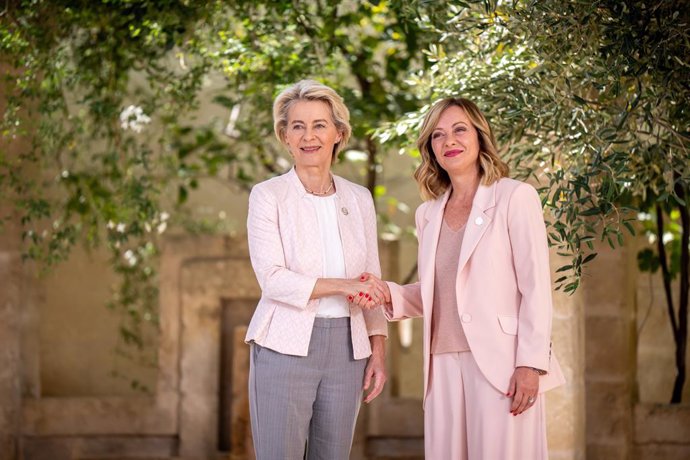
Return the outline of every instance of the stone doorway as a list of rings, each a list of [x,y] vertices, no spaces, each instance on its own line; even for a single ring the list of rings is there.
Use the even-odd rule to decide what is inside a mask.
[[[247,327],[258,300],[254,298],[240,299],[223,299],[221,303],[220,362],[218,436],[218,451],[227,454],[231,460],[249,460],[254,458],[251,435],[247,385],[249,369],[249,347],[244,343]]]

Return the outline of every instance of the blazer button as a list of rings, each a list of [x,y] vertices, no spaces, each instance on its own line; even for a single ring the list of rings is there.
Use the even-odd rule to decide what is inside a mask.
[[[475,223],[477,226],[481,226],[483,223],[483,219],[482,217],[478,217],[475,219]]]
[[[471,322],[472,318],[473,317],[469,314],[467,313],[463,313],[461,317],[462,322],[467,323]]]

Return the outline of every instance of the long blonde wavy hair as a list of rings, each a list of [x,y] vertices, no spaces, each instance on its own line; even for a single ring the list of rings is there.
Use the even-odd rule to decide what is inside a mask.
[[[425,117],[417,141],[417,146],[421,154],[422,162],[416,170],[414,176],[418,184],[423,200],[429,200],[436,199],[448,190],[451,185],[449,174],[439,165],[434,154],[431,143],[431,136],[438,123],[442,113],[451,106],[457,106],[464,110],[477,131],[479,140],[479,165],[482,185],[489,185],[503,177],[508,176],[509,168],[507,164],[500,159],[494,135],[488,121],[475,103],[465,98],[445,98],[435,103]]]

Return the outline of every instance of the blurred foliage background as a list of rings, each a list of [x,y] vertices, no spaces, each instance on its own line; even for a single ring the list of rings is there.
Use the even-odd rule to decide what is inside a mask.
[[[170,225],[196,229],[185,203],[204,178],[214,178],[246,188],[288,166],[279,145],[272,139],[271,104],[280,88],[302,78],[314,78],[329,84],[344,96],[352,114],[353,140],[340,160],[362,164],[362,181],[380,202],[404,207],[379,184],[384,155],[418,155],[412,144],[425,109],[437,98],[456,95],[474,99],[489,117],[514,177],[535,180],[543,198],[551,244],[570,261],[558,270],[557,287],[571,293],[578,288],[583,265],[596,256],[594,243],[600,239],[615,247],[625,244],[624,234],[643,229],[651,244],[638,255],[641,270],[663,271],[669,315],[677,348],[678,375],[671,400],[679,401],[685,376],[685,351],[687,347],[689,142],[690,13],[683,1],[396,1],[244,1],[104,0],[80,1],[7,0],[0,5],[0,60],[4,107],[0,127],[0,199],[8,212],[0,218],[20,220],[26,257],[47,269],[66,258],[75,244],[108,248],[112,268],[122,279],[109,306],[123,313],[121,333],[126,343],[143,348],[141,327],[156,323],[156,257],[161,236]],[[222,125],[199,110],[207,80],[219,77],[226,88],[213,98],[228,114]],[[381,229],[395,236],[401,234],[380,206]],[[673,304],[672,280],[679,279],[679,304]]]

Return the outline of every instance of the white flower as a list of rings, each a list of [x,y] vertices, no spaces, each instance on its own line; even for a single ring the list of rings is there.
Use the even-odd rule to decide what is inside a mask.
[[[344,154],[345,158],[350,161],[366,161],[368,158],[368,154],[365,152],[359,150],[351,149],[344,152]]]
[[[126,229],[126,224],[124,223],[118,223],[116,227],[116,231],[120,233],[124,233]]]
[[[121,128],[124,130],[130,129],[139,134],[142,130],[144,125],[150,123],[151,118],[144,113],[141,107],[130,105],[123,110],[120,115]]]
[[[130,266],[134,266],[137,262],[137,258],[132,250],[127,250],[124,254],[124,258],[126,259]]]
[[[229,116],[228,122],[224,130],[224,134],[231,138],[240,138],[241,132],[235,127],[240,114],[241,107],[240,104],[237,104],[232,107],[231,112]]]

